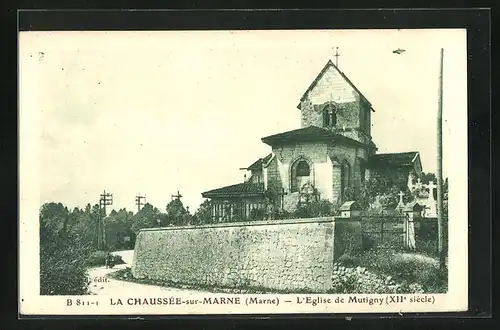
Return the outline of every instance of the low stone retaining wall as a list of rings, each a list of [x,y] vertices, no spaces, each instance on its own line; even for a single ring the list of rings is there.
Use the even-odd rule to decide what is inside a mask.
[[[298,291],[324,292],[332,288],[333,261],[346,250],[361,247],[361,226],[359,221],[349,219],[341,221],[329,218],[278,220],[232,223],[195,226],[172,227],[141,230],[137,237],[132,268],[132,275],[137,278],[146,278],[192,285],[246,288],[252,287],[288,291]]]

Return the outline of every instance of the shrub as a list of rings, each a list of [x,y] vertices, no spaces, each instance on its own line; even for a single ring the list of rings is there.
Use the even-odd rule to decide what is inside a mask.
[[[400,257],[392,256],[390,265],[384,264],[381,265],[384,266],[384,273],[389,273],[395,276],[396,278],[412,283],[417,281],[417,274],[419,271],[420,265],[414,260],[402,258]]]
[[[86,265],[90,267],[104,266],[106,261],[107,256],[109,252],[103,251],[95,251],[88,257],[86,261]],[[120,255],[113,255],[112,253],[112,259],[113,257],[114,264],[123,264],[125,263]]]
[[[433,259],[417,255],[408,254],[404,255],[393,250],[387,249],[375,249],[365,252],[357,257],[344,257],[339,262],[347,263],[348,266],[362,266],[384,276],[390,276],[394,279],[402,283],[403,287],[407,287],[417,282],[428,293],[434,293],[445,292],[447,289],[447,270],[440,270],[438,264]]]
[[[339,263],[333,265],[332,286],[331,293],[343,294],[362,293],[366,294],[397,293],[422,293],[424,291],[421,285],[417,283],[405,284],[407,283],[396,283],[392,277],[374,273],[369,271],[363,267],[344,266]]]
[[[376,242],[375,238],[371,235],[365,232],[362,232],[362,245],[363,251],[367,251],[370,250],[375,246]]]
[[[428,292],[437,293],[446,293],[448,289],[448,268],[442,269],[438,269],[436,270],[431,270],[430,274],[425,271],[423,271],[419,277],[419,281],[423,283],[426,288]]]
[[[47,257],[40,265],[40,295],[83,295],[88,293],[88,285],[90,284],[85,267],[82,263],[72,263],[68,260],[63,260],[52,257]]]
[[[95,251],[90,255],[86,261],[86,265],[92,267],[96,266],[100,266],[105,265],[105,261],[108,253],[104,251]]]
[[[274,209],[270,217],[271,219],[275,220],[288,219],[292,218],[292,215],[288,212],[286,210]]]
[[[330,201],[326,200],[318,200],[320,201],[300,202],[297,206],[297,208],[293,215],[294,217],[299,218],[309,218],[325,216],[331,216],[335,214],[336,210],[334,206]]]
[[[350,267],[357,266],[359,257],[351,255],[352,254],[345,254],[341,255],[336,261],[337,263],[346,267]]]
[[[359,234],[354,227],[347,223],[340,222],[335,225],[335,234],[336,236],[334,250],[336,256],[341,256],[347,254],[353,256],[358,256],[362,252],[362,248],[360,239]]]
[[[87,274],[87,270],[84,262],[86,257],[87,252],[83,249],[72,248],[71,246],[61,245],[61,248],[46,248],[41,245],[40,252],[40,295],[83,295],[88,293],[89,280]]]
[[[425,288],[427,292],[437,293],[442,292],[446,292],[447,288],[447,269],[441,270],[437,261],[433,259],[419,255],[414,255],[409,254],[405,255],[396,255],[394,259],[395,271],[399,271],[406,282],[415,282],[420,284]]]
[[[265,210],[263,209],[259,209],[255,208],[257,209],[252,209],[250,213],[250,220],[254,221],[263,220],[265,216]]]
[[[439,255],[438,250],[438,243],[437,239],[431,240],[424,240],[416,239],[417,251],[423,254],[427,255],[431,257],[436,257],[436,259]]]

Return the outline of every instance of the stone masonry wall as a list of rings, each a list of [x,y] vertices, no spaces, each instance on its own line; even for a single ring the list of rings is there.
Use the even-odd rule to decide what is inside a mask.
[[[329,67],[314,87],[305,96],[301,101],[300,105],[301,111],[301,127],[313,126],[323,127],[323,110],[326,103],[333,102],[335,105],[337,117],[337,124],[331,128],[338,133],[359,141],[363,143],[369,143],[371,140],[371,107],[334,67]]]
[[[269,189],[275,193],[279,193],[281,192],[282,184],[282,179],[278,170],[278,162],[276,158],[277,157],[273,157],[267,168],[267,185],[268,189]]]
[[[317,83],[314,88],[310,90],[307,96],[312,102],[314,104],[322,104],[329,101],[333,101],[337,103],[345,103],[357,101],[359,97],[358,93],[351,86],[333,66],[330,66]]]
[[[359,100],[347,103],[334,103],[336,110],[336,125],[328,128],[334,129],[338,129],[338,133],[343,134],[345,129],[349,128],[359,130],[360,128],[360,119]],[[323,122],[323,111],[325,104],[315,104],[310,102],[308,98],[301,102],[301,123],[302,127],[307,127],[312,125],[320,127],[324,127]],[[358,139],[356,134],[355,139]]]
[[[349,147],[337,144],[331,144],[328,151],[330,157],[336,159],[341,163],[344,161],[347,161],[350,167],[350,181],[351,179],[350,186],[357,191],[361,187],[360,167],[362,162],[366,163],[368,160],[368,154],[366,150],[362,148]]]
[[[334,67],[329,67],[316,84],[305,96],[301,103],[302,127],[313,125],[323,127],[322,111],[323,105],[328,102],[332,102],[336,105],[337,111],[337,128],[345,127],[358,128],[360,123],[360,107],[362,106],[359,94]]]
[[[332,176],[332,197],[331,202],[339,206],[340,206],[342,196],[341,187],[341,163],[340,163],[335,160],[336,161],[332,161],[332,169],[333,167]]]
[[[183,284],[206,286],[247,288],[252,287],[260,287],[282,291],[305,290],[312,292],[324,292],[331,288],[334,259],[340,254],[333,251],[352,247],[353,242],[361,244],[361,234],[356,228],[360,225],[359,221],[342,221],[337,225],[333,218],[280,220],[182,227],[176,227],[141,230],[137,237],[132,268],[133,276],[139,278],[160,279]]]
[[[282,179],[282,185],[286,192],[290,192],[291,175],[290,170],[292,164],[300,158],[304,158],[312,165],[310,169],[311,171],[310,178],[312,182],[324,198],[329,198],[331,195],[331,191],[329,182],[331,182],[331,170],[328,169],[327,156],[328,145],[325,143],[309,143],[298,143],[281,147],[274,147],[273,152],[276,156],[279,165],[277,166],[279,175]]]
[[[332,143],[298,143],[293,145],[273,148],[276,162],[277,175],[282,182],[282,186],[286,192],[290,192],[290,165],[301,156],[312,162],[311,175],[311,180],[320,193],[322,199],[327,199],[334,203],[338,203],[341,196],[340,185],[341,180],[340,173],[340,168],[334,164],[335,160],[339,163],[348,162],[350,169],[350,182],[349,186],[358,191],[361,184],[360,171],[360,161],[366,162],[369,154],[362,148],[355,147]]]

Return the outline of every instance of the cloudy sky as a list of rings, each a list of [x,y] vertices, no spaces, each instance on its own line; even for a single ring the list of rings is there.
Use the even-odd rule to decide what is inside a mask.
[[[238,169],[269,153],[271,148],[259,141],[261,137],[300,127],[300,114],[296,106],[302,94],[329,59],[333,59],[334,47],[340,47],[339,67],[372,103],[376,112],[372,114],[372,136],[380,152],[420,151],[425,172],[436,172],[436,122],[440,47],[444,48],[444,173],[452,177],[451,159],[466,159],[466,45],[465,30],[413,30],[309,31],[137,32],[22,32],[20,38],[20,115],[21,169],[21,177],[39,192],[40,203],[51,201],[62,202],[70,207],[97,203],[102,190],[114,193],[114,208],[135,209],[134,198],[137,193],[146,194],[148,202],[164,210],[173,193],[180,190],[184,202],[194,211],[202,201],[201,192],[242,181],[244,172]],[[399,56],[391,52],[401,47],[407,51]]]

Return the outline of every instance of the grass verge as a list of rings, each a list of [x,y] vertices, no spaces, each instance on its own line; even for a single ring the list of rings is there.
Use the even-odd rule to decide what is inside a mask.
[[[348,267],[364,267],[374,273],[386,276],[390,276],[396,281],[408,285],[416,283],[422,286],[425,293],[446,293],[448,289],[448,269],[441,270],[436,262],[431,258],[409,253],[401,253],[388,249],[373,249],[356,256],[344,255],[339,259],[340,263]]]

